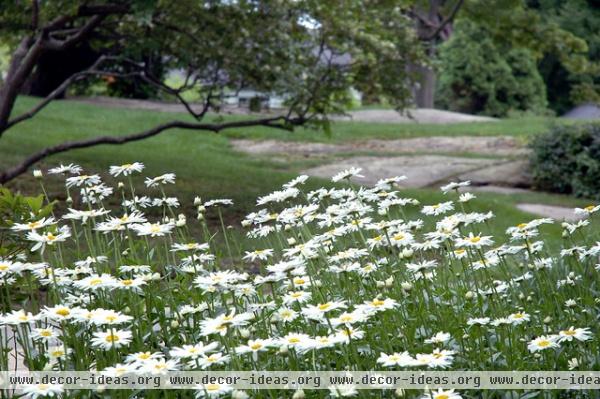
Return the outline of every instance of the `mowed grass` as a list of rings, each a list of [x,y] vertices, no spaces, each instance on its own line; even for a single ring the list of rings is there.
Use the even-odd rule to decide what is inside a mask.
[[[208,132],[171,130],[149,139],[124,145],[105,145],[63,153],[46,159],[39,167],[46,168],[61,163],[78,163],[91,172],[106,172],[109,166],[137,161],[146,164],[145,175],[151,176],[169,172],[176,172],[178,180],[177,191],[169,193],[178,196],[189,208],[195,196],[201,196],[203,200],[218,198],[232,198],[236,205],[226,216],[229,223],[235,224],[248,212],[254,210],[256,198],[276,189],[299,173],[302,163],[276,161],[268,158],[256,158],[232,150],[228,139],[233,137],[323,141],[376,138],[394,138],[424,135],[507,135],[526,137],[544,130],[549,120],[532,118],[525,120],[509,120],[490,123],[479,123],[444,126],[408,124],[404,125],[339,122],[334,124],[332,137],[328,138],[324,133],[299,128],[294,134],[262,127],[232,130],[219,135]],[[68,140],[73,140],[102,135],[118,135],[134,133],[174,119],[189,119],[186,115],[148,111],[99,107],[71,102],[56,101],[34,118],[8,131],[0,140],[0,167],[5,168],[17,162],[33,151]],[[587,203],[570,197],[544,194],[505,195],[488,193],[478,193],[477,208],[482,211],[492,209],[497,216],[492,233],[499,234],[503,228],[535,217],[518,210],[513,206],[520,202],[538,202],[578,207]],[[408,190],[403,194],[419,199],[424,205],[445,200],[443,195],[435,190]],[[9,183],[9,187],[30,194],[36,193],[39,188],[30,173]],[[47,178],[51,194],[61,195],[63,189],[59,178]],[[16,112],[27,110],[36,100],[21,97]],[[311,178],[307,188],[311,189],[330,184],[326,180]],[[558,239],[560,233],[557,228],[552,234]]]

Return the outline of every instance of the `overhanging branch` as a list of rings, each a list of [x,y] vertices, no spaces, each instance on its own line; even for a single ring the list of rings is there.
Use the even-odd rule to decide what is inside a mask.
[[[276,116],[268,118],[229,122],[219,124],[207,123],[197,123],[181,121],[174,121],[157,126],[148,130],[129,135],[121,136],[102,136],[84,140],[66,142],[53,146],[45,148],[29,156],[17,165],[7,170],[0,173],[0,184],[7,182],[26,172],[28,168],[47,157],[74,149],[86,148],[104,144],[113,145],[118,145],[145,139],[155,136],[167,130],[178,128],[188,130],[207,131],[218,133],[225,129],[245,127],[260,126],[279,129],[292,130],[294,126],[302,125],[308,120],[302,117],[289,118],[285,116]]]

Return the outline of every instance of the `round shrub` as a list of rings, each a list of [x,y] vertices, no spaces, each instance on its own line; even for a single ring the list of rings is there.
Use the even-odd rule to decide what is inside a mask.
[[[546,133],[535,137],[531,144],[532,152],[531,160],[534,183],[540,189],[562,193],[572,193],[577,196],[600,199],[600,123],[593,124],[571,125],[558,125],[553,127]]]
[[[513,48],[506,51],[496,44],[485,29],[471,22],[461,20],[456,26],[456,31],[450,40],[441,47],[438,95],[438,105],[454,111],[495,116],[507,116],[510,112],[520,111],[543,112],[547,105],[545,85],[537,69],[534,57],[527,49]]]

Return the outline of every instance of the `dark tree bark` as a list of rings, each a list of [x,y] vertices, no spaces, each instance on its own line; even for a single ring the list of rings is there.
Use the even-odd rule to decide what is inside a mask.
[[[46,97],[71,76],[88,68],[100,57],[100,54],[92,49],[87,42],[85,42],[71,48],[55,51],[48,51],[41,55],[33,73],[27,80],[21,90],[21,94],[42,97]],[[64,97],[64,92],[58,97],[59,98]]]
[[[417,8],[412,10],[411,15],[415,21],[416,25],[417,35],[426,47],[427,55],[432,60],[436,55],[435,47],[437,43],[445,41],[450,37],[452,30],[452,23],[463,4],[464,0],[457,0],[447,16],[442,16],[442,9],[445,4],[445,0],[429,0],[427,9]],[[414,65],[410,68],[417,75],[419,84],[414,89],[413,94],[416,106],[420,108],[434,108],[435,102],[436,73],[434,69],[426,65]]]

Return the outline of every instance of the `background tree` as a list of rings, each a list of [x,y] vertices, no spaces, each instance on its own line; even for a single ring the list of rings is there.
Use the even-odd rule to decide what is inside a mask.
[[[312,124],[327,128],[327,114],[342,111],[349,98],[350,88],[365,81],[374,82],[380,94],[399,108],[406,106],[410,98],[411,78],[405,65],[420,58],[419,46],[415,45],[411,25],[395,1],[375,0],[366,2],[344,1],[323,3],[317,0],[285,1],[151,0],[102,1],[66,0],[48,2],[35,1],[4,2],[0,10],[0,40],[9,44],[12,50],[10,66],[0,90],[0,136],[9,129],[35,115],[74,83],[85,84],[90,77],[102,76],[118,82],[132,79],[174,97],[186,107],[192,118],[177,119],[142,132],[61,143],[32,154],[17,165],[0,173],[0,184],[25,172],[33,164],[51,155],[72,149],[104,144],[121,144],[150,137],[172,128],[217,132],[228,128],[260,125],[265,127],[291,130],[297,125]],[[12,115],[17,95],[26,88],[45,58],[53,52],[67,51],[86,45],[98,55],[88,67],[70,69],[68,76],[35,107],[21,115]],[[244,87],[286,97],[286,112],[279,115],[216,123],[204,123],[203,119],[210,110],[218,110],[228,96]],[[175,69],[183,73],[184,81],[178,88],[164,84],[161,72]],[[188,104],[183,93],[195,90],[200,104]],[[70,59],[63,59],[67,67]]]

